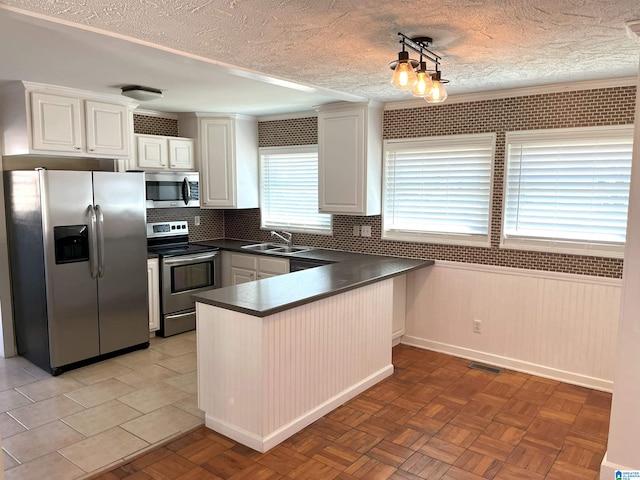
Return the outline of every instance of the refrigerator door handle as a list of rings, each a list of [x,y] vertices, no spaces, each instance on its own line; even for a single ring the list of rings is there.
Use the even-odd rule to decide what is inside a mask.
[[[97,219],[97,231],[98,253],[98,275],[101,279],[104,275],[105,271],[105,265],[104,252],[105,248],[104,235],[104,216],[101,207],[96,204],[95,208]]]
[[[183,181],[183,186],[182,191],[184,204],[187,206],[191,198],[191,192],[189,180],[186,176]]]
[[[89,252],[90,274],[92,279],[96,278],[98,274],[98,254],[97,229],[97,225],[96,214],[93,205],[89,205],[87,209],[87,213],[89,217],[89,236],[90,244]]]

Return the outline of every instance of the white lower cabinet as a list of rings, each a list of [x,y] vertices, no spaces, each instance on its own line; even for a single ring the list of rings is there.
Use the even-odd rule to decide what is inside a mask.
[[[247,270],[238,268],[233,268],[232,266],[231,273],[231,279],[232,285],[236,285],[249,282],[256,280],[256,271]]]
[[[148,267],[147,271],[148,277],[148,290],[149,312],[149,328],[150,332],[156,332],[160,327],[159,279],[159,261],[156,257],[152,259],[148,259]]]
[[[260,255],[233,253],[230,254],[230,284],[235,285],[282,274],[289,273],[289,260],[285,258],[267,257]]]
[[[276,258],[259,256],[258,261],[258,269],[257,274],[259,279],[271,277],[287,273],[290,271],[289,260],[284,258]]]

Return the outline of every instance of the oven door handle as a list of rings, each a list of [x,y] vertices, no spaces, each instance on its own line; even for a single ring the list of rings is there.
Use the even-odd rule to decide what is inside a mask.
[[[203,254],[183,255],[168,258],[164,257],[162,260],[164,265],[175,265],[188,264],[200,261],[204,261],[212,259],[216,257],[220,252],[216,251]]]

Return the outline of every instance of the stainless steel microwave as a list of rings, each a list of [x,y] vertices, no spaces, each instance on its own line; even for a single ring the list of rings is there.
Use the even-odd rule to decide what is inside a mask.
[[[146,208],[167,208],[190,207],[200,207],[199,186],[199,174],[196,172],[145,172],[146,204]]]

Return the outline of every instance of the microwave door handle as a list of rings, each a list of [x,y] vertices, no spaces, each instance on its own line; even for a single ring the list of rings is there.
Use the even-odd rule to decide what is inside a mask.
[[[101,279],[103,277],[105,272],[104,249],[105,245],[104,238],[104,217],[103,212],[100,206],[96,204],[95,208],[97,220],[98,259],[98,275]]]
[[[183,181],[183,189],[182,187],[183,199],[185,205],[188,205],[189,201],[191,198],[191,191],[189,182],[187,177],[185,177]]]
[[[89,253],[90,273],[92,280],[98,277],[98,252],[97,229],[97,220],[95,210],[92,204],[87,207],[87,212],[89,219],[89,238],[90,244]]]

